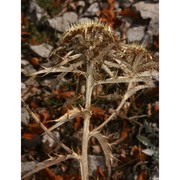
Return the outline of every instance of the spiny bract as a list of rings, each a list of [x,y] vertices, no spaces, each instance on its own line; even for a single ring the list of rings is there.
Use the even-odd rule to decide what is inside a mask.
[[[56,59],[56,64],[62,65],[66,67],[75,67],[79,70],[86,72],[87,68],[86,66],[87,62],[93,63],[94,71],[94,75],[95,79],[104,79],[110,77],[116,77],[122,75],[132,75],[136,73],[151,70],[157,69],[158,65],[157,59],[151,56],[150,52],[148,51],[142,46],[134,44],[126,44],[122,43],[116,33],[107,25],[103,23],[98,21],[84,21],[74,24],[67,28],[60,40],[60,45],[50,55],[50,59]],[[67,61],[67,55],[71,55],[71,57],[77,55],[76,58],[69,58]],[[66,60],[63,58],[66,57]]]

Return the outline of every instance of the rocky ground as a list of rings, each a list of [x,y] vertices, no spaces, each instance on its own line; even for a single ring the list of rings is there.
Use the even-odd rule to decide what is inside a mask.
[[[136,43],[141,44],[151,51],[154,56],[158,57],[159,43],[159,0],[142,1],[136,0],[107,0],[89,0],[85,1],[77,0],[22,0],[22,22],[21,26],[22,30],[22,59],[21,63],[22,81],[21,85],[22,91],[22,97],[25,101],[41,120],[42,123],[48,127],[52,125],[50,120],[58,118],[67,111],[68,105],[75,92],[74,88],[70,90],[65,86],[57,86],[52,89],[51,78],[40,77],[35,78],[26,75],[40,70],[43,65],[47,63],[47,58],[52,49],[58,46],[60,37],[69,25],[87,19],[99,20],[111,26],[113,30],[117,32],[123,41],[127,43]],[[109,128],[103,131],[109,136],[109,142],[113,144],[112,147],[114,156],[117,157],[112,166],[112,175],[111,179],[121,179],[130,180],[134,179],[141,180],[153,180],[158,179],[158,153],[153,151],[158,151],[159,123],[158,113],[159,109],[158,101],[158,86],[152,90],[147,91],[135,97],[136,99],[131,106],[124,110],[121,115],[122,122],[116,120],[109,124]],[[43,131],[38,124],[35,123],[23,106],[22,107],[22,174],[26,173],[34,167],[36,162],[40,162],[49,158],[54,152],[54,148],[53,141],[46,135],[41,135]],[[77,163],[72,160],[64,162],[45,169],[25,179],[80,179],[80,176]],[[92,139],[89,152],[90,170],[91,179],[105,179],[105,166],[102,151],[96,141]],[[55,136],[59,137],[71,147],[78,152],[79,146],[78,141],[82,135],[81,129],[82,125],[77,118],[75,123],[69,124],[53,132]],[[111,102],[103,100],[97,103],[93,110],[95,122],[105,120],[106,116],[115,109],[119,100],[111,98]],[[141,135],[138,140],[137,135]]]

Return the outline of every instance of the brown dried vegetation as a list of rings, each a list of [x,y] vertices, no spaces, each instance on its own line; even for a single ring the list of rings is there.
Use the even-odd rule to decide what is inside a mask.
[[[25,178],[32,174],[46,168],[46,171],[52,176],[54,176],[47,167],[57,164],[70,159],[74,159],[79,162],[80,173],[83,180],[89,179],[89,162],[88,157],[91,141],[95,138],[98,142],[104,155],[107,171],[103,172],[99,166],[98,171],[99,175],[103,178],[110,179],[112,172],[113,162],[118,160],[124,165],[118,168],[118,172],[122,172],[123,167],[126,163],[133,164],[136,162],[144,163],[145,156],[142,152],[141,148],[135,147],[132,148],[132,160],[123,153],[127,148],[125,144],[121,147],[122,151],[120,157],[115,158],[112,151],[113,147],[113,143],[118,144],[124,141],[128,138],[130,129],[128,123],[140,123],[133,119],[128,119],[127,113],[130,106],[133,106],[133,98],[137,98],[137,92],[142,92],[142,90],[155,87],[155,83],[158,79],[158,61],[150,52],[140,45],[134,44],[124,44],[116,34],[109,26],[97,21],[86,21],[70,26],[59,41],[59,46],[51,52],[48,59],[50,66],[36,72],[28,74],[34,77],[38,75],[45,75],[50,76],[55,73],[56,77],[52,80],[61,87],[64,83],[68,88],[64,92],[61,90],[52,92],[60,99],[64,98],[66,102],[67,111],[54,121],[47,127],[41,123],[39,119],[30,109],[27,105],[25,105],[28,110],[36,121],[43,129],[56,143],[55,153],[56,155],[38,164],[29,172],[22,177]],[[74,121],[74,131],[81,131],[82,137],[77,141],[81,142],[77,146],[72,148],[65,141],[54,136],[52,132],[60,127]],[[123,126],[116,142],[108,142],[108,136],[114,136],[114,134],[108,134],[108,127],[112,126],[115,120],[119,121],[123,119]],[[117,97],[111,112],[106,106],[97,106],[99,102],[103,101],[111,106],[113,101],[113,94]],[[146,171],[141,171],[138,177],[140,179],[145,179]],[[119,174],[118,178],[124,178]],[[117,130],[117,126],[112,128]],[[112,98],[109,100],[109,94]],[[83,91],[83,86],[86,89]],[[56,150],[61,148],[61,151]]]

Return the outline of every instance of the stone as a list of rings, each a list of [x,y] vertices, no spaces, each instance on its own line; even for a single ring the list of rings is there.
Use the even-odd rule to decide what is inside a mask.
[[[35,73],[36,71],[32,65],[30,64],[27,65],[23,67],[22,65],[21,72],[22,74],[26,76],[28,76],[29,73]]]
[[[145,27],[143,26],[136,26],[129,28],[127,32],[127,36],[128,42],[140,42],[144,36],[145,32]]]
[[[21,172],[22,174],[26,173],[36,167],[36,162],[34,161],[29,161],[25,162],[21,162]]]
[[[86,4],[85,1],[78,1],[77,3],[77,7],[76,7],[78,10],[78,14],[82,14],[84,10]]]
[[[143,36],[143,41],[142,42],[143,46],[149,49],[151,49],[153,45],[153,36],[151,31],[147,31],[144,37]]]
[[[57,17],[50,19],[47,20],[48,25],[52,28],[60,32],[64,32],[67,27],[71,24],[77,22],[78,18],[77,14],[73,12],[67,12],[61,17]]]
[[[74,23],[77,22],[78,18],[77,14],[74,12],[67,12],[65,13],[64,13],[63,17],[63,21],[66,22],[67,21],[70,25],[70,23]]]
[[[21,59],[21,66],[24,67],[30,64],[29,63],[27,60],[23,59]]]
[[[54,17],[56,18],[48,19],[47,21],[48,25],[52,28],[60,32],[63,32],[64,30],[63,18],[61,17]]]
[[[97,2],[96,2],[92,4],[91,4],[88,9],[87,9],[83,15],[84,16],[91,16],[96,15],[97,11],[99,10],[99,6]]]
[[[49,17],[48,15],[43,8],[40,7],[36,2],[36,0],[32,0],[31,2],[30,0],[30,6],[29,11],[30,17],[33,22],[37,22],[37,23],[41,21],[42,17]]]
[[[31,45],[30,48],[31,50],[35,52],[35,53],[41,57],[46,58],[48,57],[50,53],[53,48],[51,45],[43,43],[44,44],[36,45]]]
[[[159,4],[157,3],[147,3],[143,1],[142,1],[140,2],[139,2],[133,5],[136,9],[138,11],[140,11],[142,18],[146,19],[147,18],[151,17],[152,19],[155,18],[159,17]]]
[[[150,3],[142,1],[140,2],[139,2],[133,5],[133,7],[135,7],[137,11],[140,11],[140,13],[143,19],[151,18],[148,29],[153,32],[152,33],[152,34],[156,34],[156,36],[159,32],[159,3]]]
[[[26,109],[23,107],[21,109],[21,122],[26,125],[30,124],[29,123],[30,116]]]
[[[24,89],[26,89],[26,87],[25,83],[21,82],[21,87],[22,91]]]
[[[79,6],[85,7],[85,2],[83,1],[78,1],[77,4]]]
[[[153,32],[152,33],[152,34],[157,35],[159,34],[159,21],[155,20],[157,19],[153,19],[150,21],[149,28],[148,26],[149,31]]]
[[[125,8],[127,8],[131,6],[133,2],[133,0],[119,0],[120,5]]]
[[[103,171],[105,170],[105,157],[101,156],[90,155],[88,156],[89,164],[89,175],[91,176],[95,175],[93,173],[97,171],[98,166],[100,166]]]

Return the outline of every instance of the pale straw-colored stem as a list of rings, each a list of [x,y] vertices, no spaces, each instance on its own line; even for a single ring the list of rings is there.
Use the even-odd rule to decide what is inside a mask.
[[[84,117],[83,135],[82,146],[81,164],[81,170],[82,180],[88,180],[89,175],[88,162],[88,150],[89,132],[89,127],[91,115],[90,106],[91,108],[91,98],[93,86],[94,81],[93,80],[93,64],[88,62],[87,65],[87,70],[86,87],[86,98],[85,107],[86,111],[83,113]]]

